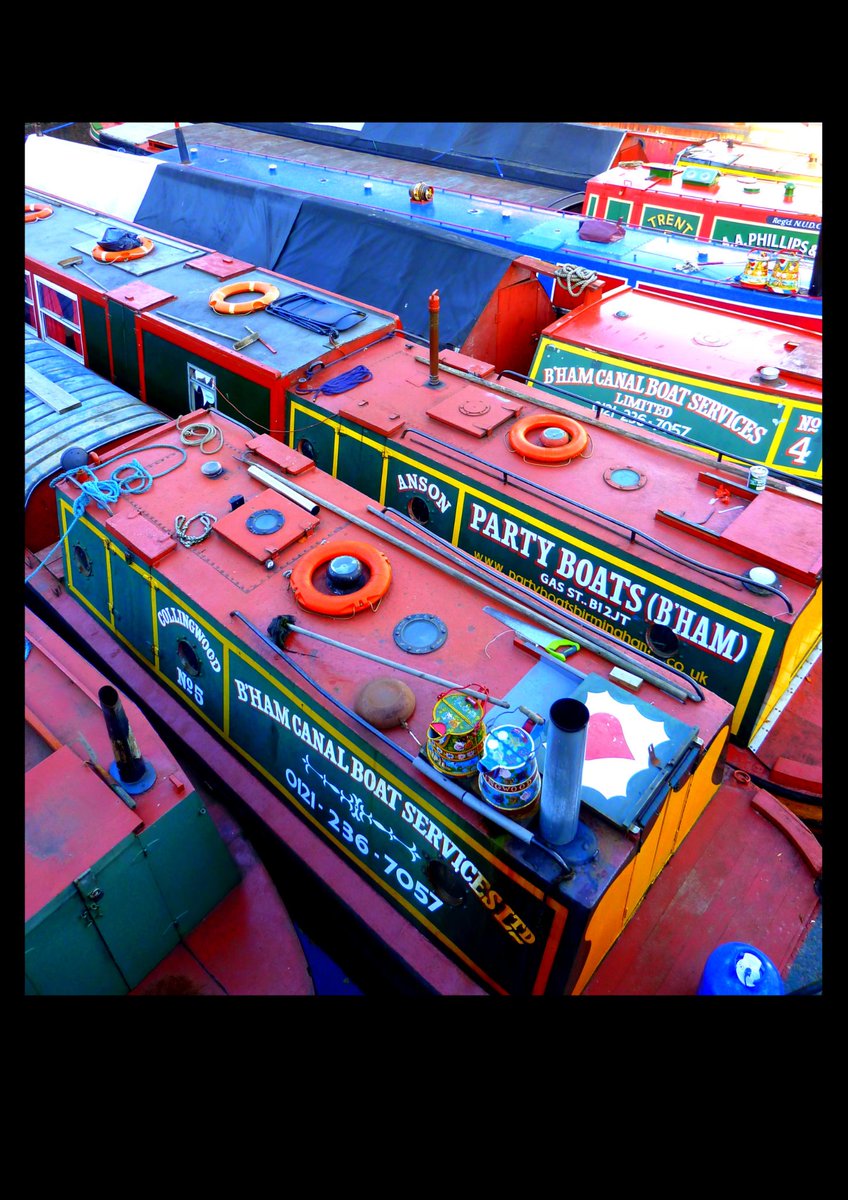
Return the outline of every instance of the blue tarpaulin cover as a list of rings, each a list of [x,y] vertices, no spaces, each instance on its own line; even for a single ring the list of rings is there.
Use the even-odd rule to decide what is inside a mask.
[[[440,344],[461,347],[515,257],[515,253],[410,221],[327,199],[307,196],[272,185],[240,180],[164,162],[155,173],[135,217],[140,224],[211,249],[215,249],[293,279],[399,316],[405,329],[425,339],[429,336],[429,296],[438,288],[440,299]]]
[[[236,127],[345,148],[351,150],[474,172],[580,192],[590,178],[612,168],[625,135],[622,130],[572,123],[514,122],[365,122],[357,129],[305,122],[231,122]]]

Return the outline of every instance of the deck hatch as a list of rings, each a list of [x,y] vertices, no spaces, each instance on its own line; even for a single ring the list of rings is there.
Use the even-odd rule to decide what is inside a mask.
[[[218,520],[213,529],[217,534],[259,562],[264,562],[276,556],[308,533],[317,526],[318,520],[298,505],[288,501],[271,488],[264,490]],[[283,518],[279,524],[277,518]]]
[[[518,415],[524,409],[522,404],[504,399],[490,391],[477,389],[473,392],[467,389],[454,395],[448,396],[427,410],[427,415],[434,420],[480,438],[487,437],[492,431]]]
[[[130,552],[138,556],[149,566],[155,566],[165,558],[176,546],[176,541],[170,534],[154,524],[141,513],[133,509],[127,509],[107,519],[105,526],[110,535]]]

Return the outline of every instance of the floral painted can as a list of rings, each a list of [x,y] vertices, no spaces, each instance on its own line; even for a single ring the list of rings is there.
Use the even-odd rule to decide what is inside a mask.
[[[503,813],[517,819],[532,814],[538,802],[541,786],[533,739],[522,727],[505,725],[496,728],[487,734],[484,741],[483,752],[477,767],[479,790],[482,798]]]
[[[434,708],[432,720],[428,729],[425,750],[430,763],[443,774],[453,777],[462,777],[475,774],[481,753],[485,736],[482,701],[459,691],[447,693],[439,698]]]

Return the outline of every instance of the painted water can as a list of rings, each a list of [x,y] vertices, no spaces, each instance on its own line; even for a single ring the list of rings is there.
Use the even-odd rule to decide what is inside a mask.
[[[785,991],[783,982],[775,966],[765,954],[753,946],[737,942],[721,944],[708,957],[697,992],[698,995],[783,995]]]
[[[459,691],[451,691],[438,698],[433,713],[433,718],[428,729],[426,744],[426,753],[430,762],[437,770],[451,777],[461,777],[475,774],[482,751],[485,732],[482,701]]]
[[[484,738],[483,753],[477,766],[479,791],[482,797],[500,811],[516,819],[528,818],[537,808],[541,785],[533,739],[526,730],[518,726],[504,725],[494,729]]]
[[[748,254],[748,258],[744,270],[737,280],[744,286],[755,288],[765,288],[769,281],[769,254],[764,251],[753,251]]]
[[[772,262],[769,280],[769,290],[779,294],[793,295],[798,292],[800,285],[800,264],[799,255],[790,251],[778,255]]]

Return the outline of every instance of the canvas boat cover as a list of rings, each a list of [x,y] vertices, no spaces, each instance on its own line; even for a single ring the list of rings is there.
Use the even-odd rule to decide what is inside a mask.
[[[405,329],[422,338],[429,337],[429,296],[438,289],[440,298],[440,346],[461,347],[515,257],[513,252],[354,205],[290,191],[275,185],[240,180],[194,169],[188,171],[175,164],[161,162],[140,205],[135,219],[145,227],[229,254],[293,279],[399,316]]]
[[[356,123],[267,122],[231,122],[235,127],[341,147],[345,149],[440,166],[581,192],[586,181],[612,167],[626,134],[624,130],[569,123],[519,122],[366,122]]]

